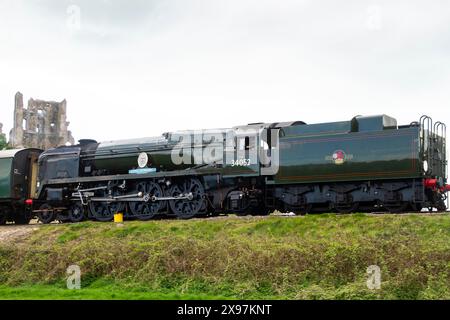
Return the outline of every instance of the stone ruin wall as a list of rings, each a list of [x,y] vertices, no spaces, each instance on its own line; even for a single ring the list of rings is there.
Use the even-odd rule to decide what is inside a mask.
[[[75,142],[71,132],[67,129],[70,123],[67,120],[67,104],[66,100],[59,102],[29,99],[27,108],[24,108],[23,101],[23,96],[19,91],[15,96],[14,121],[14,126],[10,133],[10,145],[14,148],[37,148],[45,150],[57,147],[68,143],[73,144]]]

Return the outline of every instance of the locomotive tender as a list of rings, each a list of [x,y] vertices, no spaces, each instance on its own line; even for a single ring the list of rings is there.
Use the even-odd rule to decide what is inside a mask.
[[[165,133],[161,137],[101,143],[91,140],[81,140],[77,146],[63,146],[43,152],[38,159],[39,172],[35,196],[25,199],[41,222],[49,223],[55,220],[77,222],[88,218],[100,221],[110,221],[115,213],[124,212],[125,218],[145,220],[166,216],[174,216],[181,219],[229,213],[265,215],[275,210],[292,211],[298,214],[335,211],[339,213],[385,211],[395,213],[428,210],[446,211],[447,194],[450,188],[447,183],[446,136],[445,125],[426,116],[408,125],[398,126],[395,119],[384,115],[367,117],[359,116],[347,121],[307,125],[303,122],[277,123],[268,124],[260,123],[209,132]],[[199,156],[210,161],[197,161]]]

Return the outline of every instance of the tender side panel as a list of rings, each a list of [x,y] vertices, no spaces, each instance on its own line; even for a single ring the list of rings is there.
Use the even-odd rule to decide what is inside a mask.
[[[286,135],[280,139],[280,169],[275,178],[275,183],[281,184],[350,181],[407,178],[422,177],[422,171],[419,153],[419,129],[414,127],[405,129],[368,132],[358,132],[342,134],[311,136]]]

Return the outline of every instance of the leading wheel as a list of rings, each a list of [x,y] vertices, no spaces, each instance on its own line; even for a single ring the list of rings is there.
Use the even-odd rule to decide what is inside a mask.
[[[202,184],[198,179],[192,178],[193,179],[188,179],[181,183],[173,185],[169,191],[169,195],[172,197],[180,197],[180,199],[170,200],[170,207],[172,211],[178,218],[183,219],[188,219],[192,218],[201,213],[201,209],[202,210],[206,208],[205,199],[205,193],[204,188]]]
[[[145,201],[137,202],[130,202],[129,206],[132,216],[144,221],[152,219],[160,212],[163,207],[165,202],[156,200],[156,198],[163,197],[163,192],[161,188],[157,183],[153,182],[142,182],[137,185],[137,192],[142,192],[143,196],[148,195],[149,199],[146,203]]]

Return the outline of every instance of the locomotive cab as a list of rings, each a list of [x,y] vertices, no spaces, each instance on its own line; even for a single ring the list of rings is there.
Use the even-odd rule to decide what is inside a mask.
[[[98,143],[94,140],[80,140],[78,145],[70,146],[62,146],[45,151],[39,158],[39,165],[40,169],[39,174],[39,182],[45,182],[54,179],[65,179],[76,178],[91,174],[92,170],[92,164],[88,161],[83,161],[83,166],[81,163],[81,158],[87,157],[96,150]]]

